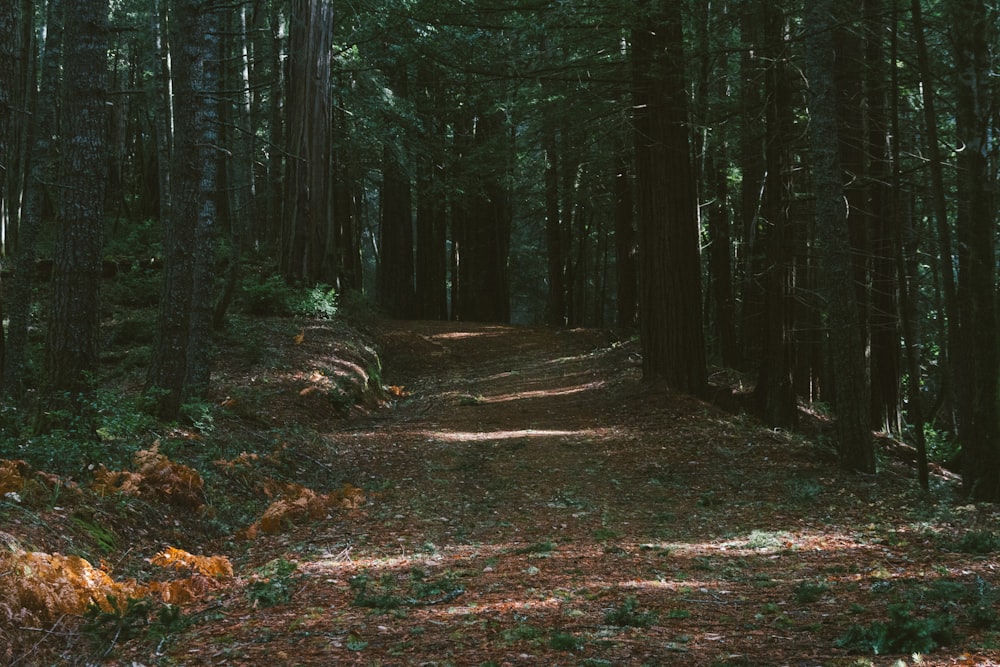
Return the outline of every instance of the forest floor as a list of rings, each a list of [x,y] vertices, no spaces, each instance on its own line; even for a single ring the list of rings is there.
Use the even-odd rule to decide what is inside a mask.
[[[235,576],[215,580],[176,617],[150,614],[137,629],[123,612],[89,614],[89,626],[0,631],[0,639],[15,637],[9,664],[69,664],[69,654],[91,652],[80,664],[213,666],[444,665],[577,666],[624,665],[1000,665],[998,508],[960,503],[952,476],[938,470],[929,496],[918,492],[907,449],[881,438],[877,476],[849,475],[837,469],[823,415],[804,414],[804,434],[768,429],[738,410],[730,411],[641,381],[637,345],[594,331],[456,323],[370,321],[361,328],[379,351],[381,371],[363,348],[344,348],[341,329],[322,322],[272,323],[254,335],[271,337],[254,359],[235,343],[218,372],[219,404],[227,407],[212,428],[227,432],[229,460],[205,476],[205,496],[217,512],[233,517],[240,493],[257,495],[256,512],[279,494],[261,481],[279,479],[287,490],[310,488],[329,502],[313,513],[315,495],[286,496],[286,513],[233,535],[198,512],[127,503],[132,520],[104,521],[123,546],[106,558],[131,577],[166,544],[231,560]],[[6,523],[3,529],[37,549],[55,550],[66,504]],[[386,388],[352,406],[324,383],[339,372]],[[712,381],[734,388],[730,410],[740,402],[739,378],[720,374]],[[173,459],[204,445],[192,434],[190,444],[171,446]]]

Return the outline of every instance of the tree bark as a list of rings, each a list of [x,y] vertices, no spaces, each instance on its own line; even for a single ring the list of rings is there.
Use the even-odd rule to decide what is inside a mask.
[[[199,0],[175,0],[171,17],[172,32],[171,49],[173,102],[175,106],[173,145],[169,172],[169,208],[163,217],[164,273],[159,318],[159,332],[147,378],[147,387],[155,391],[157,417],[166,420],[176,419],[185,400],[203,395],[209,383],[214,275],[213,271],[215,236],[214,228],[217,168],[218,124],[216,97],[218,93],[218,10],[206,6]]]
[[[706,394],[707,380],[702,313],[697,196],[690,151],[685,84],[681,3],[676,0],[657,0],[642,5],[648,19],[633,30],[633,105],[635,112],[639,244],[640,308],[640,341],[643,354],[643,374],[646,379],[662,379],[674,390],[699,395]]]
[[[49,2],[46,18],[46,34],[34,118],[29,127],[29,172],[24,195],[24,203],[16,238],[11,282],[7,350],[5,357],[3,389],[16,399],[23,396],[28,384],[26,350],[35,272],[38,237],[45,217],[51,216],[54,197],[52,193],[57,181],[55,174],[55,150],[52,139],[57,130],[56,121],[59,104],[58,96],[63,60],[63,5],[61,0]]]
[[[969,388],[958,413],[963,418],[960,436],[963,451],[962,472],[964,489],[973,499],[1000,502],[1000,426],[997,407],[1000,357],[996,305],[995,213],[993,207],[994,182],[989,169],[993,97],[987,36],[988,16],[983,0],[952,0],[951,11],[956,73],[956,132],[958,144],[962,149],[958,154],[958,207],[956,225],[959,253],[958,309],[964,337],[956,378]]]
[[[60,159],[61,190],[59,198],[52,289],[52,301],[45,356],[47,391],[50,399],[66,394],[74,397],[88,388],[88,376],[98,367],[100,340],[100,294],[105,202],[108,167],[106,146],[108,85],[108,0],[80,0],[67,15]]]
[[[333,10],[328,0],[292,0],[290,19],[290,42],[288,64],[288,97],[285,108],[287,148],[283,229],[282,273],[287,279],[308,284],[337,273],[337,269],[323,266],[331,258],[327,238],[332,228],[331,127],[330,90],[330,64],[333,29]]]
[[[794,297],[794,243],[795,229],[789,214],[792,198],[791,161],[788,143],[793,127],[791,92],[784,63],[786,20],[781,9],[765,3],[762,9],[763,30],[762,59],[770,64],[765,77],[765,181],[757,241],[765,246],[766,262],[763,270],[764,300],[763,331],[760,338],[763,346],[754,397],[765,422],[774,427],[793,427],[797,422],[798,412],[794,383],[795,341],[793,335],[796,311]]]
[[[834,383],[837,442],[841,465],[846,469],[870,473],[875,471],[874,449],[870,429],[868,389],[865,364],[846,215],[844,184],[839,152],[840,145],[836,114],[837,94],[834,80],[835,52],[832,30],[837,21],[834,11],[835,0],[814,0],[809,5],[806,16],[809,33],[806,57],[806,71],[809,84],[809,101],[812,175],[816,200],[817,251],[821,253],[821,277],[826,306],[827,332],[831,363],[830,380]]]

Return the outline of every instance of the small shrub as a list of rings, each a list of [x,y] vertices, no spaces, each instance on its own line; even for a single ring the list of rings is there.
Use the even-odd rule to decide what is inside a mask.
[[[395,593],[395,580],[390,576],[383,577],[378,583],[373,583],[367,574],[362,573],[350,579],[349,584],[355,596],[352,602],[354,606],[386,611],[398,608],[403,605],[403,598]]]
[[[519,623],[516,627],[503,631],[502,635],[505,641],[509,642],[524,641],[534,641],[538,639],[542,636],[542,632],[537,627],[524,623]]]
[[[295,290],[290,286],[279,276],[271,276],[263,279],[257,278],[245,280],[241,286],[238,301],[244,312],[250,315],[259,316],[288,316],[293,314],[291,305],[295,297]]]
[[[83,631],[101,657],[108,656],[118,643],[138,637],[147,636],[152,639],[158,640],[184,629],[190,624],[190,619],[184,616],[179,607],[174,605],[157,603],[147,598],[130,599],[122,606],[116,597],[109,595],[107,610],[93,602],[84,613]]]
[[[550,541],[546,541],[533,544],[518,549],[513,552],[517,554],[540,555],[548,555],[555,550],[555,544]]]
[[[293,315],[323,319],[333,319],[338,311],[338,296],[334,288],[324,284],[318,284],[313,287],[302,291],[296,292],[290,296],[288,306]]]
[[[786,485],[788,496],[788,500],[793,503],[802,505],[811,504],[816,502],[823,489],[822,485],[814,479],[794,479],[789,481]]]
[[[628,596],[619,606],[607,612],[604,617],[605,623],[616,626],[627,627],[647,628],[655,624],[658,615],[654,612],[650,611],[638,611],[638,600],[633,596]]]
[[[958,544],[958,550],[964,553],[979,555],[986,555],[1000,550],[1000,537],[991,531],[970,531],[964,535]]]
[[[954,618],[946,614],[937,614],[923,618],[915,616],[911,605],[895,604],[888,607],[889,617],[888,622],[875,622],[867,626],[853,624],[844,635],[835,642],[837,646],[854,651],[873,652],[877,655],[892,653],[911,653],[926,654],[941,646],[948,645],[955,640]]]
[[[294,587],[300,578],[291,576],[297,570],[297,564],[280,558],[264,566],[258,574],[264,578],[251,582],[247,589],[247,594],[254,606],[269,607],[290,602]]]
[[[570,633],[564,632],[554,632],[550,638],[549,643],[550,647],[555,650],[564,651],[575,651],[583,648],[584,641]]]
[[[829,589],[827,585],[820,582],[814,582],[802,581],[794,588],[794,596],[797,603],[804,604],[810,604],[819,600]]]

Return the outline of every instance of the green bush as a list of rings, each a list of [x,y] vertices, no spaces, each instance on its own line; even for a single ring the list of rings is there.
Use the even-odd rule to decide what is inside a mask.
[[[338,303],[337,294],[333,287],[323,284],[318,284],[313,287],[305,290],[296,291],[291,298],[289,306],[293,315],[323,319],[333,319],[338,311]]]
[[[637,599],[633,596],[628,596],[619,606],[607,612],[604,617],[605,623],[616,626],[625,627],[629,627],[646,628],[654,625],[657,619],[657,613],[650,611],[639,611]]]
[[[980,555],[986,555],[1000,550],[1000,537],[991,531],[971,531],[966,533],[958,543],[958,550],[964,553]]]
[[[271,276],[263,279],[257,278],[244,280],[240,290],[238,302],[246,314],[257,316],[292,316],[291,304],[295,295],[294,289],[286,283],[284,279],[279,276]]]
[[[939,613],[923,618],[914,615],[912,606],[905,604],[895,604],[888,607],[889,618],[888,622],[875,622],[865,626],[853,624],[845,634],[836,641],[836,646],[859,652],[873,652],[877,655],[897,653],[910,653],[926,654],[941,646],[949,645],[955,638],[955,620],[951,615]]]
[[[337,295],[334,289],[328,285],[320,283],[310,288],[302,288],[289,285],[281,276],[271,276],[262,279],[257,277],[243,281],[239,294],[238,303],[246,314],[257,316],[278,316],[283,317],[296,316],[332,319],[337,313]]]

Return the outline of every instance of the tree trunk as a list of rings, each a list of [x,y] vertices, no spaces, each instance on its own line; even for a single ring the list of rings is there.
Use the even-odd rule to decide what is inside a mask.
[[[625,332],[634,331],[638,323],[638,279],[632,163],[630,153],[626,151],[621,141],[616,141],[615,153],[614,212],[615,256],[617,295],[617,325]]]
[[[29,173],[24,196],[24,202],[16,239],[11,283],[7,348],[5,359],[3,388],[9,395],[20,398],[27,388],[26,367],[26,350],[35,272],[38,237],[45,217],[52,212],[53,190],[57,182],[55,174],[55,149],[52,144],[59,105],[57,92],[59,87],[63,62],[63,5],[61,0],[53,0],[48,6],[45,43],[34,119],[30,125]]]
[[[0,229],[6,229],[13,203],[8,186],[9,181],[8,172],[13,164],[14,146],[11,117],[18,97],[15,84],[21,79],[18,75],[18,51],[20,44],[19,18],[16,4],[12,2],[0,3],[0,166],[0,225]],[[2,370],[5,364],[5,339],[3,328],[0,326],[0,382],[2,382]],[[3,306],[4,297],[2,282],[0,282],[0,322],[4,319]]]
[[[414,303],[415,299],[413,246],[414,242],[411,186],[409,176],[395,147],[387,144],[383,150],[379,227],[380,249],[377,268],[376,295],[379,304],[390,317],[407,318],[415,315]]]
[[[646,379],[662,378],[674,390],[703,396],[708,386],[702,323],[701,278],[696,187],[691,159],[684,74],[683,35],[679,0],[656,0],[642,5],[648,12],[648,22],[633,29],[633,106],[635,113],[639,243],[640,309],[640,339],[643,356],[643,374]]]
[[[864,19],[866,47],[866,71],[867,121],[868,132],[866,150],[868,158],[868,175],[865,188],[868,207],[868,225],[870,252],[870,312],[869,316],[872,414],[872,426],[890,433],[900,431],[901,421],[899,387],[901,374],[898,293],[901,289],[897,282],[893,228],[895,209],[890,206],[891,194],[889,190],[891,158],[888,149],[896,135],[889,133],[886,81],[888,74],[881,28],[885,21],[883,0],[864,0]]]
[[[545,228],[548,288],[547,317],[549,324],[556,326],[566,326],[567,316],[564,249],[562,241],[563,237],[561,215],[559,179],[560,167],[557,134],[552,119],[545,119],[542,134],[542,147],[545,161],[544,174],[544,194]]]
[[[186,399],[201,396],[208,386],[214,283],[214,230],[218,134],[217,98],[218,92],[218,10],[207,8],[198,0],[175,0],[172,21],[171,57],[175,115],[172,158],[170,162],[169,199],[172,203],[164,217],[164,282],[159,315],[159,334],[147,378],[147,386],[156,392],[156,416],[165,420],[175,419]]]
[[[958,152],[958,212],[956,224],[959,252],[958,308],[964,336],[957,379],[968,387],[966,402],[958,412],[964,419],[960,436],[963,449],[962,473],[964,490],[974,499],[993,502],[1000,502],[1000,425],[997,412],[999,369],[996,300],[995,214],[992,199],[994,184],[989,168],[991,120],[993,98],[989,56],[987,11],[982,0],[954,0],[951,4],[956,73],[956,132],[958,144],[964,148]]]
[[[481,181],[474,185],[476,191],[462,195],[455,222],[460,227],[453,232],[460,246],[457,269],[460,288],[457,299],[454,303],[454,317],[464,321],[507,322],[510,318],[509,289],[507,265],[511,239],[512,212],[509,194],[504,184],[508,175],[510,146],[505,114],[497,110],[479,116],[472,132],[470,149],[465,158],[466,162],[479,156],[491,155],[495,161],[484,171],[483,166],[473,167],[474,173],[481,174]]]
[[[45,358],[48,399],[67,394],[75,396],[87,388],[88,376],[98,367],[100,340],[100,304],[99,291],[102,275],[104,213],[108,166],[106,150],[108,83],[108,0],[80,0],[67,15],[60,159],[60,184],[52,289],[52,301]]]
[[[780,8],[765,4],[763,8],[763,40],[762,59],[770,64],[765,77],[765,182],[757,242],[766,248],[766,262],[763,270],[764,302],[763,332],[760,339],[763,346],[754,397],[766,423],[775,427],[791,427],[796,424],[798,415],[794,380],[795,342],[793,333],[795,320],[794,281],[794,227],[789,215],[792,193],[790,152],[787,143],[793,132],[791,93],[782,55],[785,51],[786,20]]]
[[[288,279],[308,284],[320,279],[327,272],[323,265],[330,252],[326,238],[332,227],[330,216],[332,212],[331,146],[330,71],[331,43],[333,32],[333,10],[328,0],[292,0],[290,19],[290,42],[288,64],[288,97],[284,112],[287,120],[286,197],[282,228],[283,234],[282,274]]]
[[[809,100],[812,174],[816,199],[817,250],[821,253],[821,278],[826,307],[828,340],[831,364],[830,380],[834,383],[837,441],[841,464],[845,469],[871,473],[875,471],[874,449],[870,430],[868,389],[862,340],[847,225],[843,176],[839,153],[839,137],[836,114],[837,96],[834,80],[835,51],[832,30],[837,21],[834,12],[835,0],[812,0],[806,14],[809,37],[806,62],[810,96]]]
[[[954,377],[959,359],[959,351],[965,347],[962,340],[964,335],[957,304],[957,289],[955,283],[955,269],[944,178],[944,165],[938,132],[938,122],[935,78],[931,70],[930,59],[926,42],[921,0],[912,0],[910,6],[923,106],[925,143],[931,180],[932,211],[937,235],[937,253],[933,253],[932,257],[936,256],[941,266],[937,274],[940,278],[943,308],[937,309],[946,316],[938,319],[945,343],[941,346],[943,378],[942,399],[954,407],[969,404],[962,395],[967,389],[964,384],[956,382]],[[960,432],[963,419],[958,419],[958,427]]]

